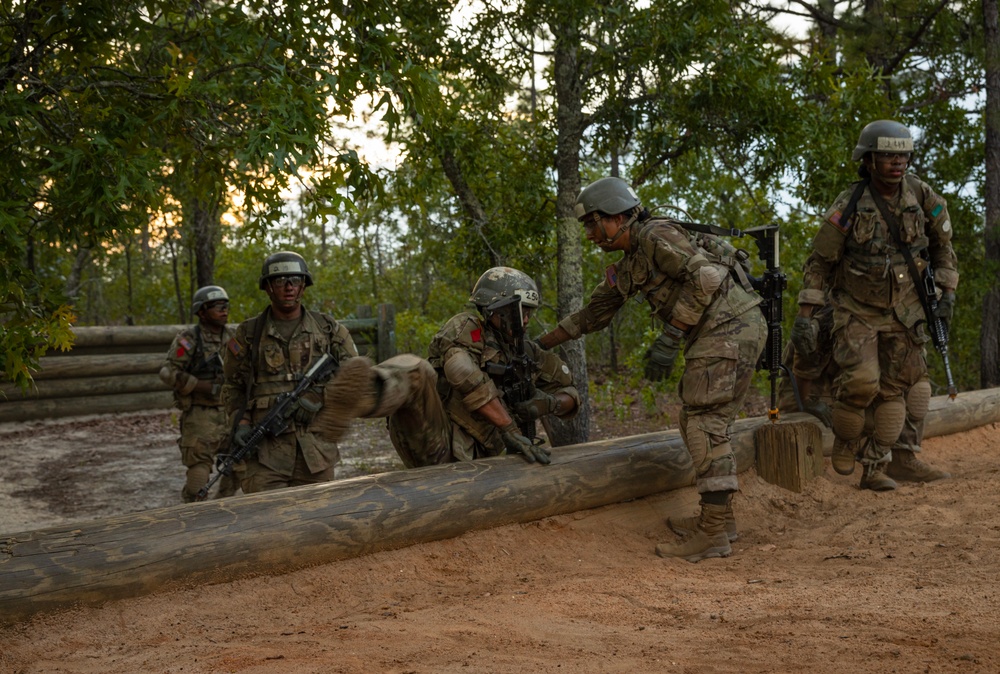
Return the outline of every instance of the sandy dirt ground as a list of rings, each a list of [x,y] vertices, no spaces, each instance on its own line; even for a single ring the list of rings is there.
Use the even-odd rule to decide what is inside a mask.
[[[1000,672],[1000,434],[996,425],[925,441],[925,457],[953,473],[953,479],[929,485],[911,484],[889,494],[857,490],[858,475],[843,478],[830,469],[797,494],[766,483],[749,470],[741,475],[742,490],[734,502],[741,533],[732,557],[692,563],[655,557],[655,544],[673,539],[664,524],[665,513],[684,505],[693,511],[698,497],[691,488],[608,507],[467,534],[455,539],[366,556],[282,575],[186,589],[43,616],[0,631],[0,673],[72,672],[82,674],[112,672],[256,673],[619,672],[808,672],[815,674],[854,672]],[[162,450],[174,440],[170,414],[118,415],[99,448],[91,446],[69,458],[54,445],[106,427],[107,418],[0,427],[0,531],[10,532],[149,507],[174,503],[182,482],[172,453]],[[108,492],[94,476],[111,458],[115,471],[147,476]],[[48,478],[20,454],[25,442],[46,447]],[[385,457],[361,449],[344,470],[374,470]],[[159,446],[162,473],[135,455]],[[360,436],[378,435],[377,427],[361,427]]]

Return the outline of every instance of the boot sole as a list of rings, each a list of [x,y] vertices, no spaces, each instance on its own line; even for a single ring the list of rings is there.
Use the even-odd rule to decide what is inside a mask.
[[[732,549],[727,547],[728,548],[714,548],[702,553],[682,558],[691,563],[696,563],[704,559],[715,558],[722,558],[729,557],[732,553]]]

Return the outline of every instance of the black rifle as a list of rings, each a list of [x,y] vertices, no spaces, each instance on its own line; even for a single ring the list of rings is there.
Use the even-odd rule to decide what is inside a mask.
[[[486,310],[499,318],[499,329],[502,335],[510,335],[513,355],[510,362],[505,365],[498,363],[488,363],[485,370],[503,394],[508,407],[532,399],[535,394],[533,375],[539,368],[527,350],[520,297],[516,295],[487,306]],[[518,420],[518,428],[524,436],[532,440],[537,437],[535,419]]]
[[[279,394],[266,415],[254,429],[244,445],[229,454],[221,455],[218,470],[196,496],[197,501],[204,501],[212,486],[223,476],[232,472],[233,466],[252,455],[265,436],[277,437],[286,429],[300,399],[311,386],[328,378],[337,369],[338,361],[329,354],[323,354],[319,360],[306,372],[293,391]]]
[[[948,394],[951,399],[956,399],[957,391],[950,365],[948,341],[949,340],[948,329],[943,319],[937,316],[938,305],[937,292],[933,269],[928,262],[923,275],[923,290],[920,294],[933,344],[942,356],[947,380]]]
[[[188,372],[200,380],[213,380],[223,374],[223,362],[221,352],[217,352],[210,357],[201,360],[193,367]]]
[[[763,299],[761,307],[767,323],[767,342],[757,368],[769,370],[771,400],[768,418],[773,422],[779,419],[779,411],[777,403],[778,378],[783,368],[790,378],[791,374],[781,360],[783,308],[782,295],[787,286],[787,276],[780,270],[779,247],[779,225],[773,224],[744,230],[744,234],[753,237],[765,266],[763,277],[750,279],[753,285]]]
[[[768,332],[766,346],[756,366],[758,370],[767,369],[770,374],[770,399],[769,419],[773,422],[779,419],[779,411],[777,402],[778,388],[777,381],[781,371],[785,371],[787,377],[792,378],[791,372],[781,361],[783,308],[782,295],[787,286],[787,278],[780,268],[779,225],[771,224],[744,230],[669,219],[671,223],[692,231],[719,236],[736,237],[751,236],[758,247],[759,255],[765,264],[765,272],[761,278],[748,277],[752,286],[762,297],[761,309],[766,319]]]

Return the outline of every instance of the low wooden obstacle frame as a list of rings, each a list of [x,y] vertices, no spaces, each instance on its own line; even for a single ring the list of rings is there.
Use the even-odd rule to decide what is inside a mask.
[[[157,325],[149,326],[74,327],[75,339],[73,348],[67,353],[54,353],[41,358],[41,370],[34,374],[35,385],[26,392],[10,382],[0,381],[0,422],[167,408],[173,404],[173,395],[159,378],[158,373],[173,339],[185,325]],[[356,317],[339,320],[351,333],[360,353],[380,362],[396,354],[395,313],[392,305],[382,304],[377,307],[377,316],[372,316],[371,306],[357,307]]]
[[[686,449],[676,430],[555,448],[550,466],[529,465],[518,457],[503,457],[362,477],[324,484],[171,507],[73,525],[0,536],[0,623],[20,622],[40,612],[147,594],[197,584],[221,582],[252,575],[285,573],[299,568],[461,535],[466,532],[603,506],[692,485],[695,477]],[[935,397],[926,425],[926,436],[945,435],[1000,421],[1000,388],[961,394],[956,402]],[[732,440],[741,472],[755,464],[754,433],[767,419],[757,418],[736,422]],[[805,414],[789,414],[783,423],[819,423]],[[829,454],[833,435],[823,432],[824,454]]]

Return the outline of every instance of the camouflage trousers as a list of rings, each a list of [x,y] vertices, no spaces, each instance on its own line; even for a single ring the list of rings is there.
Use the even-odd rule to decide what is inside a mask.
[[[891,313],[860,316],[838,309],[835,313],[834,340],[834,359],[839,370],[835,383],[834,433],[842,441],[855,443],[863,464],[879,464],[889,461],[891,448],[895,442],[911,446],[919,446],[924,408],[915,419],[908,402],[919,388],[924,387],[929,392],[924,346],[926,337],[920,327],[908,329]]]
[[[437,373],[427,361],[409,353],[385,360],[374,368],[381,382],[381,392],[376,408],[366,416],[373,417],[387,416],[387,424],[390,440],[405,466],[409,468],[442,464],[469,458],[453,449],[453,438],[461,439],[461,434],[453,433],[452,423],[437,392]]]
[[[697,336],[685,351],[685,367],[680,386],[680,396],[683,404],[680,421],[680,431],[690,454],[697,477],[696,485],[699,493],[738,490],[737,467],[731,444],[731,426],[737,414],[742,410],[758,360],[767,339],[766,323],[762,313],[756,307]]]
[[[332,481],[335,476],[335,469],[333,465],[315,473],[310,470],[295,433],[287,433],[271,440],[277,451],[280,444],[284,446],[279,448],[290,454],[294,453],[291,474],[276,470],[261,462],[256,456],[246,460],[242,482],[242,490],[247,494],[305,485],[316,484]]]
[[[228,443],[228,423],[224,409],[220,406],[192,405],[182,413],[180,421],[181,436],[178,441],[182,463],[187,468],[185,484],[182,490],[182,499],[186,502],[192,501],[209,480],[217,453],[224,451]],[[218,493],[220,497],[233,495],[238,487],[238,482],[231,476],[225,476],[221,479]]]
[[[854,408],[865,409],[877,399],[886,400],[902,397],[915,384],[925,376],[927,371],[924,349],[926,338],[918,328],[908,330],[894,316],[866,317],[862,319],[845,311],[837,310],[834,338],[834,359],[839,371],[836,380],[837,400]]]

